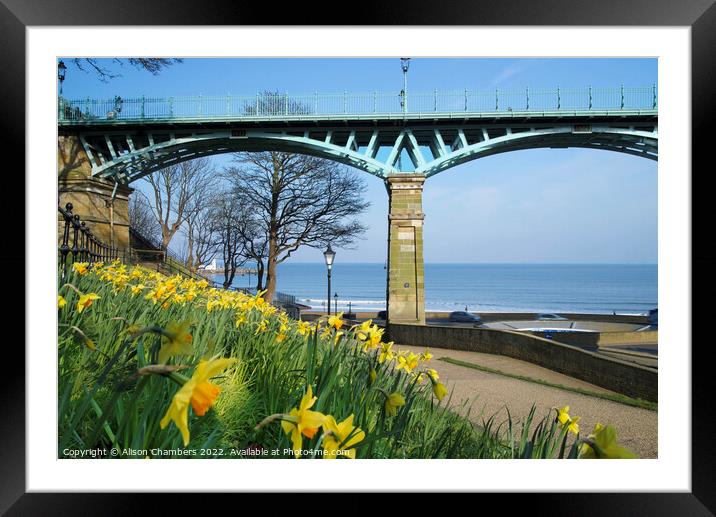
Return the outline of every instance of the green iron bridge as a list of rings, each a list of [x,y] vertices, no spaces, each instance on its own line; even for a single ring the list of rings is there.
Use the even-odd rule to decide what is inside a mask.
[[[145,97],[126,99],[58,99],[58,123],[62,171],[72,167],[71,156],[82,156],[84,174],[89,178],[108,180],[111,185],[125,187],[143,176],[173,164],[203,156],[242,151],[283,151],[307,154],[330,159],[370,173],[384,180],[390,196],[389,271],[388,305],[390,321],[423,321],[422,190],[425,179],[465,162],[500,153],[533,148],[587,148],[619,152],[654,160],[658,158],[658,108],[656,87],[622,88],[558,88],[543,90],[466,90],[400,94],[379,92],[293,95],[268,91],[248,96]]]
[[[79,133],[95,175],[127,183],[170,164],[207,155],[237,151],[280,150],[310,154],[338,161],[384,178],[391,174],[410,172],[430,176],[470,160],[502,152],[541,147],[583,147],[609,150],[657,159],[657,94],[656,87],[611,89],[598,88],[508,91],[473,91],[412,93],[407,96],[374,92],[365,94],[297,95],[266,93],[249,96],[209,96],[154,98],[63,100],[59,104],[59,130]],[[407,152],[407,159],[398,159]]]

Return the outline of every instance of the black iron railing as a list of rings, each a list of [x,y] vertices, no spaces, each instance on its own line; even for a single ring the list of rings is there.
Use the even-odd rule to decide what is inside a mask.
[[[79,215],[73,213],[73,203],[66,203],[65,208],[57,207],[64,221],[62,241],[59,247],[59,260],[64,269],[68,263],[81,262],[107,262],[119,258],[119,249],[106,244],[96,237]]]
[[[177,254],[170,249],[162,249],[162,245],[156,240],[141,233],[134,228],[130,227],[129,232],[132,245],[132,260],[146,264],[149,263],[155,263],[157,271],[170,275],[179,274],[183,276],[197,280],[203,280],[208,278],[190,269],[184,260]]]
[[[68,265],[77,262],[109,262],[121,258],[119,249],[106,244],[96,237],[79,215],[73,213],[73,203],[66,203],[65,208],[57,207],[64,221],[62,240],[59,246],[59,258],[64,278]],[[222,284],[192,271],[185,264],[177,255],[170,250],[162,250],[159,244],[139,233],[136,229],[130,228],[130,234],[136,239],[157,249],[135,249],[125,250],[121,257],[123,262],[138,263],[146,261],[147,256],[156,257],[151,261],[157,263],[157,270],[164,273],[181,275],[198,280],[208,280],[213,287],[223,288]],[[296,302],[295,296],[277,291],[274,296],[273,304],[280,308],[294,306]],[[257,294],[255,289],[232,286],[228,289],[252,295]]]

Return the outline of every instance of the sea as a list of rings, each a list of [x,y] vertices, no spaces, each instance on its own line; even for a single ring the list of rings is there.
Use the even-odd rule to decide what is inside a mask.
[[[453,264],[425,264],[425,306],[427,311],[442,311],[467,310],[475,312],[565,312],[611,314],[644,314],[658,305],[658,266],[654,264]],[[331,284],[331,304],[337,294],[338,311],[376,311],[385,309],[386,289],[386,271],[383,263],[335,263],[333,269]],[[325,309],[327,285],[326,265],[319,263],[285,263],[278,266],[277,290],[295,296],[298,302],[319,310]],[[255,287],[256,276],[236,276],[234,283],[237,287]]]

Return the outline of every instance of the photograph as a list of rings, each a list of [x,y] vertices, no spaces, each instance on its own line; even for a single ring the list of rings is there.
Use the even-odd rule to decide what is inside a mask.
[[[189,502],[233,501],[245,509],[253,497],[270,512],[307,505],[347,513],[398,507],[426,512],[461,495],[511,512],[553,516],[716,515],[710,419],[714,379],[704,327],[710,320],[714,262],[709,237],[716,39],[716,0],[629,2],[506,2],[372,3],[331,18],[336,6],[272,5],[238,2],[0,0],[0,59],[6,178],[2,259],[8,303],[0,438],[0,515],[133,515],[154,507],[186,513]]]
[[[659,459],[659,177],[664,174],[659,161],[659,57],[200,57],[180,55],[173,57],[59,55],[56,59],[57,208],[56,223],[56,459],[375,460]]]

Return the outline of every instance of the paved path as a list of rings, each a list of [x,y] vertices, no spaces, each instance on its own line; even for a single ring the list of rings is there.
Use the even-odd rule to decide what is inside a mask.
[[[543,385],[511,378],[441,361],[441,356],[492,368],[509,373],[532,377],[568,386],[585,388],[599,392],[609,392],[604,389],[533,364],[503,356],[445,349],[430,348],[433,358],[429,364],[439,372],[440,379],[452,393],[451,405],[459,412],[465,412],[464,400],[472,401],[471,420],[481,424],[483,415],[487,417],[498,413],[497,424],[508,416],[504,407],[508,407],[513,418],[522,418],[527,415],[533,403],[537,406],[536,418],[546,414],[553,407],[570,406],[570,415],[581,417],[580,424],[583,437],[590,433],[596,422],[613,425],[617,431],[618,443],[626,447],[642,458],[656,458],[658,449],[657,429],[658,413],[651,411]],[[424,351],[423,347],[399,346],[417,353]]]

